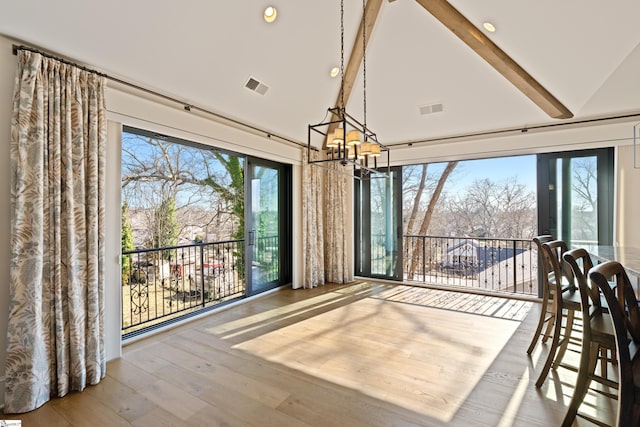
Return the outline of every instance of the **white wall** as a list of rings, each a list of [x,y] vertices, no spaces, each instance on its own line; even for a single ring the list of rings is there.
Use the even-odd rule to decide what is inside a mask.
[[[292,212],[293,241],[292,246],[292,285],[297,288],[302,281],[301,200],[301,147],[287,143],[277,141],[273,139],[214,121],[204,113],[186,111],[183,106],[164,102],[159,98],[139,96],[135,89],[129,89],[114,85],[107,89],[107,107],[109,119],[114,122],[153,131],[203,144],[292,165],[292,182],[294,190]],[[109,168],[118,172],[113,179],[120,183],[120,158]],[[118,197],[118,212],[114,211],[110,214],[120,219],[120,201]],[[118,137],[117,143],[119,151],[120,142]],[[121,250],[119,240],[117,250]]]
[[[10,165],[9,161],[10,143],[10,125],[14,80],[17,61],[17,57],[12,54],[12,44],[4,38],[0,37],[0,202],[0,241],[5,243],[0,244],[0,379],[0,404],[4,398],[4,380],[6,353],[6,340],[9,284],[9,266],[10,248],[9,244],[10,224],[10,208],[9,204],[10,190]]]
[[[627,246],[640,247],[640,168],[634,168],[634,161],[633,146],[626,145],[618,147],[616,178],[616,190],[617,196],[615,202],[617,211],[614,237],[615,243],[621,246]],[[638,157],[640,160],[640,152],[638,152]]]
[[[616,122],[604,125],[593,125],[578,127],[567,127],[552,131],[532,130],[526,133],[516,132],[502,136],[491,138],[481,138],[465,140],[415,144],[411,147],[402,146],[396,147],[391,151],[391,164],[411,164],[474,159],[576,150],[625,145],[632,144],[633,126],[634,122]]]
[[[640,194],[637,189],[640,188],[640,169],[634,168],[633,139],[633,126],[638,122],[630,121],[622,122],[618,121],[605,124],[567,128],[551,131],[530,131],[526,133],[515,133],[490,139],[479,139],[446,142],[431,144],[417,144],[411,147],[396,148],[391,151],[391,163],[397,165],[497,157],[610,147],[616,147],[614,160],[616,169],[615,182],[616,193],[614,200],[614,245],[640,247]],[[640,146],[638,156],[640,164]]]
[[[212,121],[204,115],[185,111],[181,106],[169,105],[129,93],[121,88],[111,84],[107,87],[106,100],[108,112],[108,142],[106,156],[106,226],[105,312],[106,353],[109,360],[121,356],[120,333],[121,329],[120,270],[120,135],[122,123],[214,146],[286,163],[292,164],[296,188],[300,188],[300,149]],[[0,282],[0,405],[4,396],[4,365],[6,358],[6,340],[9,282],[9,259],[10,209],[9,204],[10,178],[9,149],[12,100],[17,57],[12,54],[12,40],[0,35],[0,136],[4,155],[0,155],[0,200],[5,202],[0,204],[0,236],[6,244],[0,246],[0,277],[4,278]],[[300,279],[301,252],[300,247],[300,222],[301,212],[299,192],[296,192],[294,207],[293,281],[296,285]]]
[[[301,283],[302,270],[300,184],[300,149],[286,144],[215,122],[200,114],[185,111],[182,107],[168,104],[134,94],[111,84],[107,91],[107,108],[109,112],[109,145],[107,151],[107,196],[106,224],[107,230],[106,253],[106,309],[107,354],[109,359],[120,356],[120,275],[118,266],[120,242],[120,153],[119,134],[120,124],[126,124],[264,158],[292,164],[294,173],[293,241],[293,285]],[[632,126],[628,123],[541,133],[536,132],[500,138],[423,146],[416,145],[410,149],[394,149],[391,154],[392,164],[406,164],[419,162],[491,157],[503,155],[530,154],[539,152],[621,145],[616,159],[619,169],[617,176],[616,223],[620,231],[616,231],[616,239],[620,244],[640,246],[640,198],[635,190],[640,184],[640,172],[632,167],[632,158],[628,144]],[[0,309],[6,314],[8,306],[9,246],[10,212],[9,205],[10,171],[9,162],[10,117],[16,60],[11,50],[12,41],[0,35],[0,138],[2,142],[0,156],[0,206],[0,241],[7,242],[0,246],[0,279]],[[0,376],[4,376],[4,364],[6,356],[6,315],[0,315]],[[0,400],[3,395],[4,381],[0,385]]]
[[[120,217],[121,195],[121,125],[116,122],[108,121],[108,135],[106,153],[105,194],[105,228],[106,232],[105,249],[105,345],[107,361],[121,356],[121,323],[122,315],[121,292],[121,221]]]
[[[122,85],[110,84],[107,90],[107,109],[111,120],[135,127],[146,129],[208,145],[230,150],[258,157],[290,164],[300,164],[301,154],[301,147],[286,143],[282,143],[264,136],[252,133],[213,121],[206,113],[201,113],[196,110],[186,111],[183,106],[171,102],[165,103],[159,98],[150,97],[146,98],[139,96],[135,89],[128,89]]]

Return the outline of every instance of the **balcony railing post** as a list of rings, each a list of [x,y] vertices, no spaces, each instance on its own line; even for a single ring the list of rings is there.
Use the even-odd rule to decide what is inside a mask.
[[[201,242],[199,247],[200,253],[200,260],[201,282],[201,288],[202,304],[203,308],[206,304],[205,293],[205,279],[204,258],[204,244],[202,243]]]
[[[422,239],[423,242],[422,247],[422,257],[423,265],[422,272],[423,282],[427,283],[426,282],[426,236],[423,236]]]
[[[517,278],[516,257],[516,253],[517,255],[516,248],[516,240],[513,240],[513,262],[512,260],[513,273],[514,285],[513,292],[516,293],[517,291]]]

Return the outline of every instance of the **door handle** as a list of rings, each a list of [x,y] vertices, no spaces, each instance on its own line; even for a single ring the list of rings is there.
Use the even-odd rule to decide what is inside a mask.
[[[249,231],[249,238],[248,245],[251,246],[255,246],[256,240],[256,233],[257,233],[255,229],[253,229]]]

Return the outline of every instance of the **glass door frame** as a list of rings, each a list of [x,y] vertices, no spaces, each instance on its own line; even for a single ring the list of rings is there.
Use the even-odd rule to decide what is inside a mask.
[[[284,164],[251,156],[246,156],[244,186],[245,192],[245,283],[247,296],[251,296],[285,284],[291,282],[292,260],[292,209],[291,196],[292,192],[291,165]],[[277,170],[279,174],[278,205],[278,239],[279,253],[278,268],[279,273],[277,278],[259,287],[253,280],[252,267],[254,259],[254,252],[256,236],[256,227],[253,223],[252,206],[252,188],[253,172],[256,165]]]
[[[371,273],[371,207],[371,180],[354,178],[354,271],[357,276],[403,281],[403,263],[402,196],[402,166],[390,167],[390,173],[395,176],[392,182],[392,197],[393,203],[390,209],[397,219],[395,226],[395,231],[397,243],[395,268],[391,275],[380,275]],[[363,256],[366,252],[370,256]]]
[[[563,224],[570,224],[571,207],[566,204],[571,200],[566,194],[571,191],[570,180],[562,178],[562,188],[550,189],[550,179],[551,169],[549,165],[551,160],[558,159],[569,160],[575,158],[596,156],[597,161],[598,227],[598,245],[613,245],[613,214],[614,192],[614,148],[602,148],[597,149],[538,154],[537,159],[538,228],[539,234],[550,234],[552,227],[552,218],[557,211],[557,206],[552,206],[550,200],[550,191],[561,191],[563,195],[562,218],[560,218]],[[569,227],[563,227],[563,232],[561,236],[552,236],[569,242],[571,237],[568,232]],[[568,168],[563,167],[561,173],[567,175]]]

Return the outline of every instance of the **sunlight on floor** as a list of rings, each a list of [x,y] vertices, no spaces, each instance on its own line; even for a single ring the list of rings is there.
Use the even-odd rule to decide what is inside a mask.
[[[293,302],[285,306],[262,311],[256,314],[250,314],[245,317],[222,324],[218,326],[207,329],[207,332],[218,335],[223,339],[233,338],[245,334],[254,330],[263,329],[269,325],[273,325],[290,320],[296,320],[298,316],[305,315],[316,310],[321,311],[335,303],[342,298],[333,293],[325,293],[312,298],[297,302]]]
[[[326,293],[286,307],[233,321],[209,331],[235,342],[234,348],[306,373],[322,380],[331,382],[445,422],[449,422],[520,324],[516,321],[449,310],[444,315],[442,309],[426,305],[392,301],[372,295],[371,289],[360,288],[350,289],[355,292]],[[438,326],[443,321],[447,321],[446,330],[453,332],[442,335],[443,328]]]
[[[503,416],[499,423],[496,427],[513,427],[515,420],[527,390],[530,387],[528,371],[525,371],[518,384],[513,394],[513,395],[506,408]]]

